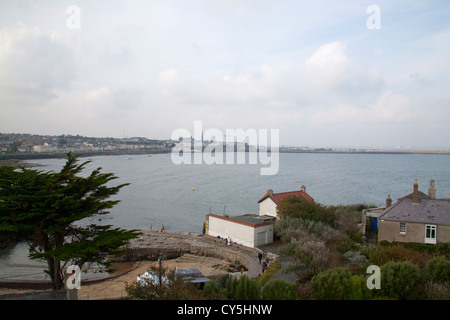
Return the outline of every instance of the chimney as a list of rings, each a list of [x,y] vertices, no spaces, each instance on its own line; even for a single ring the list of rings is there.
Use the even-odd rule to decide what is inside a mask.
[[[386,208],[389,208],[392,204],[392,200],[390,196],[389,194],[386,200]]]
[[[268,189],[267,192],[269,195],[269,196],[273,196],[273,190],[272,189]]]
[[[428,190],[428,196],[433,199],[436,199],[436,194],[435,183],[434,179],[431,179],[430,182],[430,186]]]
[[[418,204],[419,202],[418,184],[417,179],[416,178],[414,182],[414,187],[412,195],[412,203],[414,204]]]
[[[302,192],[306,192],[306,188],[305,185],[302,185],[300,189]]]

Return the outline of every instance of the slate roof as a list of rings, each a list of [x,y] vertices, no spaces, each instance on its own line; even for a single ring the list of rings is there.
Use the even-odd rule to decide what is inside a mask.
[[[419,202],[416,204],[412,203],[412,193],[399,199],[395,204],[384,210],[384,212],[380,215],[379,219],[383,220],[405,222],[411,222],[428,224],[450,225],[450,202],[447,200],[432,199],[425,194],[419,191]]]

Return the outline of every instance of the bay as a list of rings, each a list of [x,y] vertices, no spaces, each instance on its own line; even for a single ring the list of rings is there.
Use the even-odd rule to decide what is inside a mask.
[[[350,154],[328,153],[279,153],[279,170],[276,175],[266,176],[260,175],[261,165],[245,164],[173,164],[170,154],[142,155],[98,156],[88,158],[80,158],[80,161],[91,160],[82,175],[87,175],[94,169],[100,167],[104,173],[110,172],[119,177],[110,184],[131,183],[123,188],[115,198],[122,201],[110,210],[110,214],[92,219],[88,222],[107,224],[127,229],[147,229],[152,225],[153,230],[159,230],[163,224],[168,231],[201,233],[205,215],[210,212],[221,215],[225,213],[231,216],[246,213],[259,213],[258,201],[270,188],[276,193],[297,190],[303,185],[316,202],[327,205],[362,203],[383,206],[388,193],[394,200],[412,192],[414,179],[417,178],[420,191],[427,193],[430,179],[435,180],[437,198],[450,198],[450,156],[434,154]],[[25,246],[19,245],[14,248],[0,252],[0,269],[3,275],[9,269],[34,264],[27,262]],[[32,162],[39,164],[38,170],[49,171],[58,171],[65,164],[65,159],[39,159]]]

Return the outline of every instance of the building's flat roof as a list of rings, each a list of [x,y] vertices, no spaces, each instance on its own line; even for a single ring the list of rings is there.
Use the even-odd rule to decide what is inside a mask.
[[[271,224],[275,218],[275,217],[265,215],[251,214],[246,214],[235,216],[223,216],[212,214],[210,213],[209,215],[217,218],[247,225],[254,227],[262,226],[264,225]]]

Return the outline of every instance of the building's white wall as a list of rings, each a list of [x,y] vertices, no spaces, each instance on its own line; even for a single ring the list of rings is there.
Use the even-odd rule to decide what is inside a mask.
[[[236,242],[241,244],[245,246],[254,247],[255,242],[254,235],[254,228],[249,226],[218,218],[211,216],[209,218],[208,234],[215,237],[218,236],[225,238],[230,238],[232,242]]]
[[[269,243],[273,242],[273,224],[269,224],[271,225],[261,226],[257,228],[254,228],[254,236],[255,240],[254,247],[255,247]],[[260,239],[259,235],[260,233],[264,233],[264,239]]]
[[[263,226],[255,227],[250,226],[235,222],[211,216],[209,216],[208,229],[207,234],[215,237],[219,236],[223,238],[230,238],[232,242],[236,242],[242,245],[250,247],[254,247],[268,243],[273,242],[273,224]],[[259,233],[264,233],[264,236],[261,240],[258,236]]]
[[[275,202],[271,199],[268,197],[261,202],[260,201],[259,208],[259,215],[266,215],[268,216],[277,217],[277,206]]]

